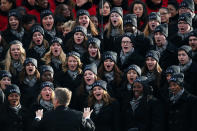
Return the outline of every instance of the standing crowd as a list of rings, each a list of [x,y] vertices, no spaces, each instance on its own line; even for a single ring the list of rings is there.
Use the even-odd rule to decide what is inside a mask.
[[[197,25],[197,0],[0,0],[0,130],[5,131],[80,131],[181,131],[197,131]]]

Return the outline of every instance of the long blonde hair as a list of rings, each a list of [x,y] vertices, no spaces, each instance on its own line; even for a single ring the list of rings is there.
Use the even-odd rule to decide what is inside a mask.
[[[45,54],[43,58],[40,59],[46,62],[45,63],[46,65],[50,65],[52,56],[52,54],[53,56],[52,51],[50,46],[50,50]],[[59,57],[58,55],[58,59],[62,62],[62,69],[64,65],[65,67],[66,63],[66,55],[62,49],[61,47],[61,51]]]
[[[81,58],[76,57],[78,56],[72,55],[70,56],[73,57],[77,60],[78,64],[78,65],[77,69],[79,74],[82,74],[82,63],[80,59]],[[66,61],[65,65],[62,66],[63,72],[67,72],[68,70],[68,58],[70,57],[69,55],[66,59]]]
[[[107,38],[109,38],[111,33],[112,29],[113,26],[110,18],[109,19],[110,22],[106,25],[105,30],[107,30]],[[123,19],[120,19],[120,22],[118,27],[117,27],[119,30],[121,36],[124,32],[123,25]]]
[[[6,57],[4,62],[5,64],[5,70],[10,71],[12,58],[11,57],[11,49],[12,45],[18,45],[21,53],[19,61],[23,64],[26,58],[26,54],[25,50],[22,46],[21,44],[17,43],[16,44],[12,44],[8,50],[6,54]]]
[[[115,99],[110,96],[107,91],[104,90],[102,98],[103,101],[105,106],[108,105],[114,101]],[[93,91],[92,89],[88,97],[88,105],[89,107],[93,106],[96,102],[97,101],[94,96]]]

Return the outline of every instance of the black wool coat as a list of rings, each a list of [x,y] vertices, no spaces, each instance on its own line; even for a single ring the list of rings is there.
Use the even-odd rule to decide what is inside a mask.
[[[175,47],[172,43],[168,42],[168,44],[166,48],[167,49],[163,51],[160,55],[161,55],[159,60],[159,64],[162,69],[164,70],[168,69],[166,68],[172,65],[177,65],[178,63],[177,50],[176,45]],[[155,50],[156,49],[156,45],[153,49]]]
[[[135,110],[133,110],[130,103],[129,104],[129,100],[125,101],[125,104],[123,105],[122,106],[121,112],[122,116],[121,123],[122,121],[122,131],[127,131],[131,128],[138,128],[139,131],[163,131],[164,119],[164,114],[161,103],[155,98],[148,98],[143,96],[140,101],[139,105],[138,106]]]
[[[115,101],[108,105],[105,105],[101,108],[99,113],[97,114],[96,115],[93,107],[91,107],[93,110],[93,114],[92,112],[91,118],[95,124],[96,130],[94,131],[121,131],[120,128],[120,110],[119,103],[116,101]]]
[[[0,115],[1,113],[0,122],[0,126],[2,131],[31,131],[31,124],[32,120],[31,113],[26,108],[22,107],[21,108],[17,114],[13,109],[11,109],[7,103],[6,104],[1,106],[0,109]]]
[[[196,123],[197,119],[196,115],[197,116],[196,110],[197,110],[196,106],[197,104],[197,98],[186,91],[184,91],[184,92],[177,102],[174,104],[173,105],[170,101],[168,104],[168,130],[166,131],[196,131],[197,129],[197,125]]]
[[[85,123],[85,127],[83,128],[82,123],[82,112],[70,109],[62,105],[63,106],[59,106],[53,111],[45,113],[41,121],[40,120],[37,127],[38,129],[38,131],[80,131],[80,128],[83,129],[85,130],[83,131],[94,131],[95,127],[94,124],[91,119],[87,119]]]

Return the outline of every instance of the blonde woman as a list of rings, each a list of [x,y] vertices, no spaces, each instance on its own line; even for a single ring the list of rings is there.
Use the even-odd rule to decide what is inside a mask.
[[[88,107],[92,107],[90,108],[94,110],[93,111],[91,117],[91,118],[95,124],[96,129],[94,130],[97,131],[120,131],[120,110],[119,103],[108,94],[107,89],[107,84],[106,82],[102,80],[98,80],[92,85],[92,89],[88,97]]]
[[[111,10],[109,18],[109,23],[110,24],[106,25],[106,28],[104,34],[104,51],[108,51],[111,50],[116,52],[120,52],[121,48],[120,43],[121,39],[121,35],[124,33],[123,28],[123,12],[121,7],[115,7]]]
[[[62,70],[62,66],[65,66],[66,62],[66,55],[62,49],[62,47],[61,47],[63,43],[62,39],[57,37],[54,37],[51,42],[50,50],[47,52],[41,60],[43,61],[45,65],[49,65],[52,66],[53,70],[54,68],[54,72],[58,72]]]
[[[21,42],[17,40],[13,40],[15,41],[10,42],[10,47],[7,52],[5,60],[3,61],[4,67],[5,70],[9,71],[12,75],[13,80],[12,82],[17,84],[19,76],[18,78],[18,76],[20,72],[21,72],[23,68],[23,64],[26,58],[26,53],[24,48],[23,47]]]
[[[62,31],[63,37],[65,37],[70,33],[74,26],[75,22],[76,21],[69,20],[69,21],[64,23],[62,26]]]

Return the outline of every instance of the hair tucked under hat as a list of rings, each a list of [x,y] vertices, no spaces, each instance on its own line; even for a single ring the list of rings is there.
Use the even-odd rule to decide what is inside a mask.
[[[174,82],[181,86],[182,87],[184,83],[184,74],[182,73],[175,73],[177,74],[173,74],[170,79],[169,82]]]
[[[117,53],[112,51],[107,51],[103,53],[103,55],[102,60],[105,61],[106,59],[110,59],[116,63],[117,61]]]
[[[166,70],[165,73],[167,74],[171,74],[171,75],[176,73],[180,73],[180,66],[172,65],[173,66],[169,66]]]
[[[155,59],[158,63],[160,58],[160,53],[159,52],[154,50],[150,50],[146,55],[146,59],[148,57],[153,57],[151,58]]]
[[[81,26],[77,26],[72,30],[73,34],[77,32],[82,32],[86,37],[87,35],[87,29],[85,27]]]
[[[40,32],[44,37],[44,29],[38,24],[34,25],[33,25],[31,29],[32,37],[35,32]]]
[[[184,0],[180,3],[179,8],[183,8],[182,7],[190,9],[191,11],[195,11],[194,0]]]
[[[110,15],[113,13],[118,13],[122,18],[123,16],[123,11],[121,7],[116,7],[112,8],[112,9],[110,13]]]
[[[158,32],[162,33],[165,37],[168,37],[168,25],[166,24],[161,24],[159,25],[155,28],[154,33]]]
[[[41,75],[42,76],[44,72],[48,71],[52,73],[53,75],[54,71],[53,68],[51,66],[47,65],[43,65],[40,67],[40,71],[39,71]]]
[[[89,12],[87,10],[81,9],[77,11],[77,17],[84,15],[88,15],[86,16],[90,17]]]
[[[191,27],[192,25],[192,17],[190,13],[184,13],[180,15],[178,19],[178,23],[180,21],[184,21],[187,22]]]
[[[42,22],[42,19],[46,16],[52,15],[53,17],[53,13],[49,10],[43,10],[40,14],[40,19]]]
[[[63,42],[61,38],[57,37],[53,37],[51,41],[51,45],[54,43],[59,43],[61,46],[63,43]]]
[[[190,58],[192,58],[192,48],[191,47],[187,45],[184,45],[182,46],[177,50],[180,51],[182,50],[185,51]]]
[[[88,39],[88,46],[91,44],[96,44],[96,45],[100,50],[100,46],[101,42],[98,38],[92,37]]]
[[[83,71],[84,72],[87,70],[89,70],[93,72],[93,73],[97,75],[97,65],[94,63],[86,65]]]
[[[2,80],[2,78],[7,77],[11,78],[12,76],[10,72],[6,70],[1,70],[0,73],[0,80]]]
[[[5,93],[7,97],[11,94],[14,93],[16,93],[20,95],[21,94],[20,91],[19,87],[17,85],[13,84],[9,85],[6,85]]]
[[[24,61],[24,65],[25,67],[28,63],[32,63],[37,69],[37,59],[31,58],[26,58],[26,60]]]
[[[133,70],[137,72],[138,76],[141,76],[141,68],[138,66],[134,64],[131,65],[127,68],[125,72],[128,73],[129,70]]]
[[[54,90],[54,86],[52,82],[46,81],[47,82],[42,82],[40,88],[41,90],[46,87],[50,87],[53,91]]]
[[[123,21],[124,25],[131,24],[136,27],[137,27],[137,18],[136,14],[128,14],[123,17]]]
[[[161,23],[161,19],[160,14],[159,12],[151,12],[148,17],[149,22],[151,20],[156,20],[160,23]]]

